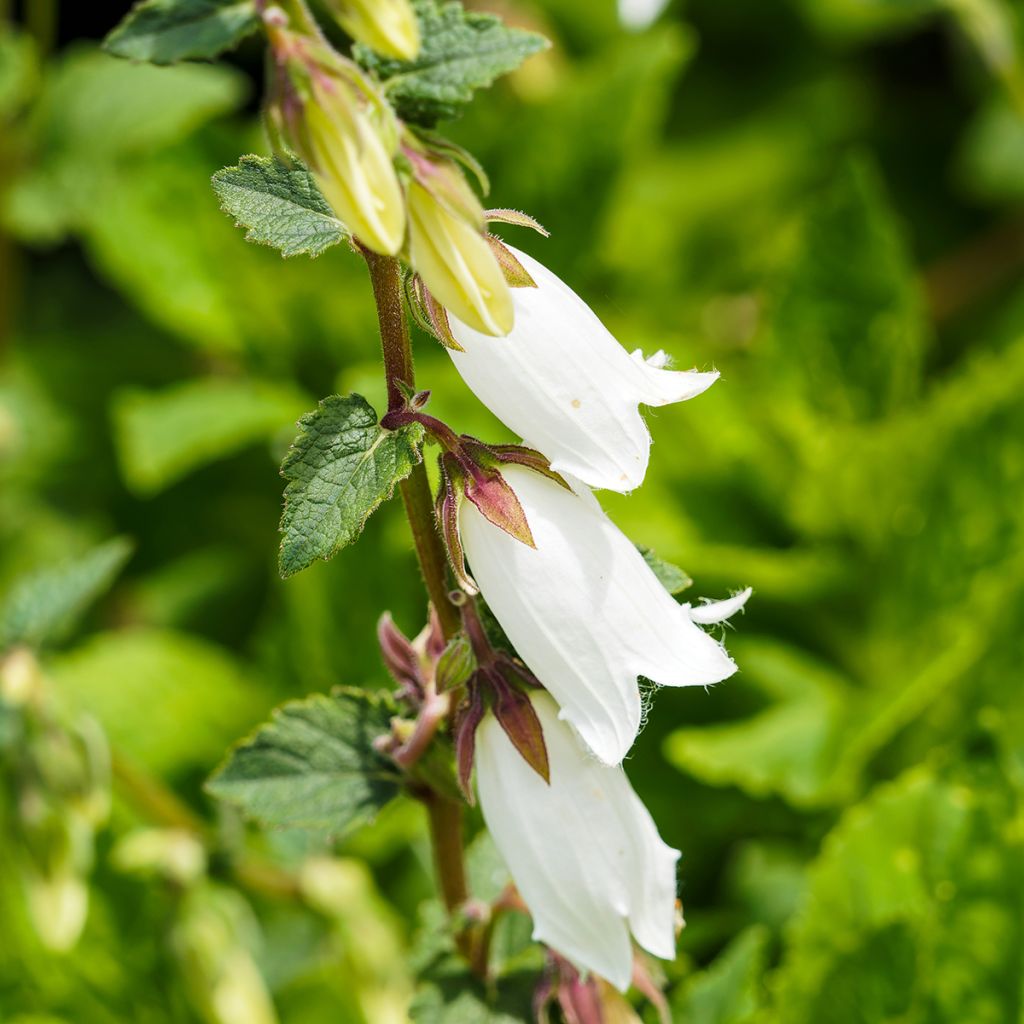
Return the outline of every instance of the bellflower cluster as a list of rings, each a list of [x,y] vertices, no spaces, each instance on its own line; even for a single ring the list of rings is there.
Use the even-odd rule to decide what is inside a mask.
[[[379,423],[384,433],[408,430],[440,447],[436,521],[457,587],[447,604],[443,551],[437,550],[432,624],[416,642],[406,640],[388,618],[380,626],[381,647],[405,708],[416,713],[376,747],[406,770],[450,727],[460,787],[472,802],[475,784],[483,816],[557,972],[563,969],[583,999],[592,973],[624,992],[634,975],[634,944],[662,959],[675,956],[677,851],[666,845],[621,767],[640,730],[643,713],[641,686],[708,686],[737,671],[721,642],[705,630],[743,609],[749,589],[718,603],[680,603],[666,590],[648,561],[602,510],[593,490],[632,491],[643,484],[652,441],[641,410],[695,399],[719,379],[716,372],[670,370],[665,352],[627,351],[579,296],[536,258],[503,242],[489,230],[497,222],[543,229],[525,213],[485,209],[465,171],[487,188],[483,173],[460,147],[396,115],[380,78],[330,47],[322,35],[278,8],[262,6],[273,71],[268,117],[280,152],[301,156],[326,200],[372,268],[390,258],[397,308],[403,294],[413,317],[442,343],[467,386],[522,443],[495,445],[460,434],[424,411],[430,392],[414,392],[404,315],[391,350],[381,314],[390,407]],[[355,39],[391,59],[411,61],[421,45],[421,30],[406,0],[327,0],[327,7]],[[416,536],[415,498],[403,491]],[[421,535],[417,548],[430,587]],[[446,629],[438,610],[456,621]]]
[[[546,750],[541,771],[528,724],[513,728],[472,693],[468,711],[457,724],[458,745],[466,749],[465,731],[472,731],[477,787],[485,820],[534,919],[534,935],[580,972],[595,972],[623,991],[633,975],[633,942],[658,957],[673,958],[677,851],[666,846],[620,766],[641,728],[641,679],[665,686],[707,685],[726,679],[737,669],[721,644],[701,627],[723,622],[745,605],[749,589],[719,603],[680,604],[667,592],[641,553],[603,512],[590,487],[629,490],[643,482],[651,440],[638,406],[667,404],[697,396],[716,380],[718,374],[668,371],[663,355],[648,361],[623,349],[580,298],[534,258],[509,248],[531,283],[512,289],[515,323],[505,339],[488,338],[447,311],[451,358],[473,390],[530,448],[465,445],[442,456],[438,515],[457,576],[469,592],[478,591],[538,687],[528,692],[534,728]],[[511,527],[481,497],[462,464],[500,471],[503,509],[514,495],[515,527]]]

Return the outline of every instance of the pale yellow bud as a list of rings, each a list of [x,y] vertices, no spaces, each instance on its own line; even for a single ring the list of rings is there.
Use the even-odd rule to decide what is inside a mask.
[[[412,60],[418,56],[421,43],[417,18],[408,0],[330,0],[329,5],[344,30],[356,40],[383,55],[403,60]]]
[[[410,261],[435,299],[460,320],[482,333],[501,336],[508,334],[514,323],[512,296],[502,270],[480,228],[455,212],[447,205],[438,201],[430,191],[414,180],[409,187],[408,197]]]
[[[401,187],[392,161],[394,133],[378,127],[343,82],[334,81],[331,86],[318,88],[314,101],[307,104],[304,115],[312,169],[324,197],[353,235],[368,248],[385,255],[395,255],[402,246],[405,233],[405,209]]]

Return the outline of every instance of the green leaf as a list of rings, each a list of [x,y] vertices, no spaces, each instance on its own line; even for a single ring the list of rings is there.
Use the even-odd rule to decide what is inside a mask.
[[[112,583],[132,553],[133,544],[125,538],[116,538],[97,547],[82,557],[62,565],[40,570],[17,583],[0,605],[0,649],[17,644],[37,646],[66,635],[84,612]]]
[[[196,379],[160,392],[126,391],[115,395],[113,414],[118,455],[125,480],[132,489],[141,494],[154,494],[201,466],[232,453],[255,441],[271,438],[292,426],[306,404],[306,398],[294,387],[250,380]]]
[[[1020,965],[1024,947],[1020,913],[1024,892],[1021,834],[1009,828],[1015,800],[990,769],[981,768],[976,776],[962,772],[955,781],[942,781],[923,769],[915,769],[848,811],[825,841],[821,855],[810,870],[805,904],[789,930],[785,953],[774,984],[779,1024],[810,1024],[824,1020],[832,1024],[857,1024],[864,1021],[1016,1021],[1020,1006]]]
[[[119,182],[112,172],[125,160],[168,148],[177,155],[179,142],[209,120],[239,106],[249,88],[245,78],[232,68],[194,65],[165,68],[125,62],[92,50],[73,49],[50,67],[28,128],[34,157],[12,183],[0,210],[13,229],[31,240],[57,241],[68,231],[95,222],[113,221],[121,243],[120,223],[126,215],[120,208],[125,192],[144,188],[146,174],[135,167]],[[196,232],[189,214],[184,215],[165,194],[162,203],[185,221],[194,239]]]
[[[147,769],[159,773],[206,769],[220,757],[229,742],[257,722],[272,703],[258,677],[223,648],[194,636],[170,630],[139,628],[97,634],[50,664],[52,675],[61,692],[75,705],[98,718],[116,750]]]
[[[246,815],[267,827],[298,827],[335,835],[368,821],[399,792],[401,777],[393,764],[373,747],[374,739],[389,732],[395,705],[379,696],[355,689],[341,688],[329,696],[319,695],[283,705],[275,711],[271,720],[233,750],[206,786],[210,794],[240,807]]]
[[[318,558],[327,559],[357,538],[369,516],[408,474],[420,459],[418,444],[423,430],[417,425],[393,431],[381,429],[375,412],[360,395],[328,397],[299,423],[300,433],[282,464],[281,473],[288,481],[281,527],[280,572],[285,578],[311,565]]]
[[[314,257],[347,238],[347,231],[323,197],[311,173],[299,161],[290,167],[279,159],[249,155],[241,158],[237,166],[222,169],[213,176],[213,186],[224,211],[235,218],[237,226],[246,228],[246,240],[276,248],[286,257],[305,253]]]
[[[683,592],[691,586],[693,582],[687,573],[677,566],[660,558],[651,548],[638,544],[637,548],[643,556],[645,561],[668,592],[674,596]]]
[[[26,33],[14,30],[5,25],[0,25],[0,118],[5,118],[17,112],[31,96],[37,87],[39,74],[38,59],[33,39]]]
[[[438,121],[456,118],[472,99],[475,90],[489,85],[499,76],[514,70],[528,57],[550,45],[544,37],[535,33],[507,27],[495,15],[466,11],[459,2],[438,3],[434,0],[417,0],[415,5],[420,22],[423,43],[419,57],[408,62],[384,58],[361,44],[354,49],[357,60],[384,80],[387,94],[403,119],[429,128]]]
[[[114,56],[163,65],[186,59],[210,59],[235,46],[259,27],[259,21],[252,0],[144,0],[136,4],[118,26],[109,33],[102,47]]]
[[[707,969],[690,978],[673,998],[673,1019],[692,1024],[752,1024],[764,1001],[764,995],[761,987],[770,935],[768,929],[762,926],[754,926],[739,934]]]
[[[917,394],[927,333],[923,302],[912,265],[877,171],[867,161],[849,161],[809,205],[800,243],[780,285],[773,325],[773,343],[783,355],[788,385],[803,391],[808,402],[831,420],[842,418],[857,420],[878,418]]]
[[[532,1010],[532,997],[540,977],[530,970],[507,975],[487,991],[457,957],[448,956],[428,969],[409,1009],[409,1018],[416,1024],[527,1024],[535,1019]]]

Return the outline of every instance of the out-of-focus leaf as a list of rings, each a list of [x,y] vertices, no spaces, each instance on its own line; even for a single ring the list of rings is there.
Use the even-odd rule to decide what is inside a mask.
[[[449,957],[429,969],[409,1008],[410,1019],[416,1024],[527,1024],[535,1019],[532,1009],[533,992],[539,979],[532,973],[512,974],[501,979],[490,993],[476,980],[455,957]]]
[[[106,51],[114,56],[163,65],[186,59],[208,59],[234,47],[258,27],[259,23],[253,0],[141,0],[106,38],[103,45]]]
[[[243,379],[195,379],[161,392],[122,391],[115,397],[113,414],[119,457],[125,480],[134,491],[144,494],[154,494],[194,470],[256,441],[273,437],[293,424],[308,401],[294,386]]]
[[[0,119],[10,116],[20,109],[36,88],[38,77],[38,62],[33,41],[28,35],[4,26],[0,26]]]
[[[670,562],[663,560],[651,549],[643,545],[636,545],[646,562],[668,592],[674,596],[682,593],[692,585],[693,581],[682,569]]]
[[[285,578],[321,559],[327,559],[357,538],[370,514],[390,496],[396,484],[405,478],[420,459],[418,445],[423,429],[416,425],[391,431],[380,428],[375,412],[360,395],[328,397],[299,423],[300,431],[280,470],[289,483],[285,491],[285,505],[281,523],[280,571]]]
[[[388,733],[395,706],[381,697],[356,689],[338,689],[329,696],[318,695],[277,708],[271,721],[234,749],[206,785],[210,793],[241,808],[246,815],[267,827],[298,827],[337,836],[370,819],[399,792],[401,779],[393,763],[375,749],[374,740]]]
[[[689,979],[674,996],[672,1001],[673,1019],[690,1024],[752,1024],[764,1003],[762,984],[770,935],[767,928],[755,925],[739,935],[708,968]]]
[[[66,231],[106,212],[95,207],[96,191],[107,181],[112,167],[125,157],[172,145],[215,116],[235,108],[245,96],[245,81],[238,73],[224,67],[188,66],[165,68],[129,63],[89,50],[78,49],[66,55],[47,78],[32,121],[33,159],[13,183],[2,211],[13,230],[33,240],[58,240]]]
[[[68,700],[99,718],[115,750],[157,773],[174,773],[186,767],[207,767],[216,761],[230,741],[259,718],[269,702],[258,681],[223,649],[192,636],[167,630],[137,629],[99,634],[51,664],[52,675]]]
[[[132,553],[133,544],[125,538],[115,538],[95,548],[84,556],[62,565],[40,570],[17,583],[0,604],[0,649],[18,644],[37,646],[66,635],[89,606],[111,585]]]
[[[773,987],[779,1022],[799,1024],[828,1020],[833,1024],[899,1019],[916,1024],[938,1020],[1004,1021],[1019,1015],[1021,957],[1024,947],[1020,908],[1024,899],[1024,863],[1019,832],[1009,833],[1010,797],[990,772],[975,782],[945,782],[917,768],[848,811],[826,841],[821,855],[810,871],[806,902],[790,929],[783,961]]]
[[[769,641],[739,635],[730,644],[747,677],[776,700],[764,711],[740,721],[674,731],[666,740],[666,757],[680,769],[711,783],[738,785],[753,796],[780,795],[797,806],[820,806],[849,800],[857,791],[865,765],[877,751],[951,685],[967,678],[985,651],[984,638],[953,620],[941,631],[947,643],[940,657],[927,657],[919,670],[905,677],[895,674],[886,687],[858,689],[831,669],[803,653]]]
[[[516,69],[526,58],[550,45],[542,35],[506,26],[494,15],[466,10],[461,3],[444,0],[414,0],[421,27],[422,49],[413,61],[386,59],[363,45],[356,45],[357,60],[385,80],[385,90],[403,119],[430,127],[438,121],[456,117],[471,100],[476,90],[488,86],[498,77]]]
[[[249,155],[241,158],[237,166],[222,169],[213,176],[213,186],[224,211],[235,218],[237,226],[246,228],[246,240],[278,248],[285,257],[301,254],[316,256],[347,238],[347,231],[323,197],[311,173],[298,162],[289,167],[276,157],[270,158]]]
[[[810,405],[832,419],[871,419],[901,405],[917,392],[926,334],[922,299],[876,171],[861,161],[846,164],[807,211],[801,242],[782,282],[772,325],[773,344],[791,387],[800,389]],[[778,366],[772,372],[779,387]]]
[[[992,100],[975,116],[964,137],[958,162],[959,176],[971,194],[989,202],[1018,202],[1024,195],[1024,122],[1018,110],[1000,96]]]

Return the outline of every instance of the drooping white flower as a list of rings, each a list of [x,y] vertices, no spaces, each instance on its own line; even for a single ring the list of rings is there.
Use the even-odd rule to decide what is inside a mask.
[[[573,475],[592,487],[628,492],[641,484],[647,469],[651,437],[638,406],[661,406],[691,398],[709,388],[719,376],[717,372],[667,371],[663,352],[645,361],[640,352],[628,353],[580,298],[554,274],[525,253],[507,246],[537,286],[512,289],[514,327],[499,342],[462,321],[457,310],[450,310],[450,329],[463,351],[448,350],[456,368],[479,399],[529,446],[542,452],[556,471]]]
[[[550,785],[525,761],[492,715],[486,715],[477,732],[475,762],[480,803],[487,826],[534,920],[534,939],[545,942],[580,969],[597,973],[621,990],[628,988],[632,971],[631,933],[640,946],[664,960],[675,957],[676,864],[679,853],[662,842],[652,818],[632,788],[622,768],[603,765],[591,757],[567,725],[559,720],[556,703],[547,693],[530,696],[542,726],[550,765]]]
[[[662,685],[707,685],[730,677],[737,668],[720,644],[695,624],[712,622],[722,607],[680,605],[664,588],[633,544],[606,516],[594,497],[580,484],[577,493],[522,465],[503,465],[502,474],[518,498],[532,534],[533,548],[488,521],[472,502],[463,502],[459,510],[459,536],[476,585],[524,662],[561,706],[561,713],[603,763],[616,764],[626,755],[638,731],[642,712],[638,675]],[[738,610],[749,595],[749,590],[726,603],[725,614]]]

